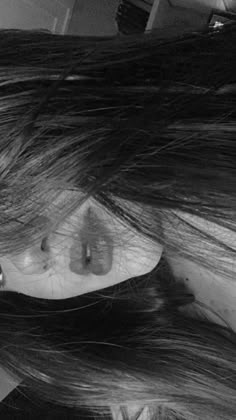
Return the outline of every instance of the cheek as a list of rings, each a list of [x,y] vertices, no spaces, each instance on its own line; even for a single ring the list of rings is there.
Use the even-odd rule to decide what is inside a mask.
[[[162,246],[158,244],[146,245],[145,248],[143,242],[139,242],[135,246],[124,248],[115,252],[113,256],[113,262],[111,271],[105,276],[90,276],[91,281],[86,282],[84,291],[81,290],[81,294],[84,293],[101,289],[126,281],[131,278],[144,275],[152,271],[158,264],[161,258],[163,250]]]
[[[69,270],[66,260],[61,261],[62,265],[56,264],[53,269],[41,275],[24,275],[15,268],[8,259],[4,258],[3,266],[8,278],[6,290],[18,292],[34,297],[45,299],[66,299],[108,287],[125,281],[133,277],[141,276],[152,271],[159,262],[163,251],[163,247],[157,244],[147,243],[135,238],[129,246],[122,247],[115,250],[113,258],[113,263],[111,271],[106,276],[96,276],[92,274],[85,276],[79,276]]]
[[[118,270],[121,276],[122,272],[128,278],[143,275],[152,271],[159,262],[161,258],[163,250],[162,246],[158,244],[145,244],[139,240],[134,247],[125,250],[120,252],[120,258],[115,258],[114,265],[114,270],[118,272]]]

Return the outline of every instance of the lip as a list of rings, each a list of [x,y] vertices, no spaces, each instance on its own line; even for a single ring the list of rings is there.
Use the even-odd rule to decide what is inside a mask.
[[[108,230],[95,211],[90,207],[84,217],[84,223],[77,240],[71,248],[70,253],[70,268],[72,272],[82,275],[88,275],[91,273],[100,276],[108,274],[111,270],[113,261],[113,241]],[[87,253],[87,247],[89,247],[90,255],[89,261],[86,257]]]

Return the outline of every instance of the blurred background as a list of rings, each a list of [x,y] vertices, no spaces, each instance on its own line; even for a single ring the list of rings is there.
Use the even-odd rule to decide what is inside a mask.
[[[54,33],[66,34],[65,33],[89,36],[90,35],[111,36],[117,34],[126,35],[130,33],[138,32],[171,26],[175,28],[176,32],[180,32],[189,28],[198,29],[205,26],[208,22],[212,10],[236,10],[236,0],[0,0],[0,27],[5,28],[38,29],[37,28],[48,30]]]

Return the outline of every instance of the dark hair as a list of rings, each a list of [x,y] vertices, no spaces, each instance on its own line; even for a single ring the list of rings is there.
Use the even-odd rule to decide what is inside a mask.
[[[166,259],[167,255],[182,256],[234,281],[234,273],[229,263],[235,256],[235,250],[182,218],[180,212],[201,217],[236,232],[236,165],[236,120],[235,111],[236,91],[233,85],[236,81],[236,24],[229,24],[218,30],[208,30],[167,39],[161,38],[161,31],[125,37],[100,38],[50,34],[39,31],[0,30],[0,121],[1,129],[0,152],[0,248],[2,256],[20,252],[36,244],[53,231],[87,198],[92,197],[108,211],[120,219],[126,226],[163,245],[165,250],[160,264],[149,274],[100,291],[70,299],[55,301],[37,299],[13,292],[2,292],[0,296],[0,358],[2,367],[12,375],[22,379],[24,389],[45,400],[73,408],[80,418],[80,409],[87,409],[89,414],[110,416],[112,407],[121,407],[122,411],[133,404],[148,408],[153,419],[216,420],[231,420],[236,417],[236,334],[228,328],[211,323],[206,317],[192,318],[179,310],[195,298],[183,285],[176,283]],[[61,209],[55,205],[52,218],[48,208],[66,191],[74,193]]]

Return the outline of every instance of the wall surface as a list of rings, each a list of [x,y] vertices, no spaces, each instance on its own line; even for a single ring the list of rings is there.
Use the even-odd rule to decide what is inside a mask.
[[[115,20],[116,13],[119,5],[119,0],[76,0],[75,7],[74,5],[73,15],[68,28],[68,33],[87,36],[111,36],[116,34],[118,30]]]
[[[66,33],[73,9],[75,0],[4,0],[0,0],[0,28],[5,29],[11,28],[24,29],[47,29],[54,33]]]

